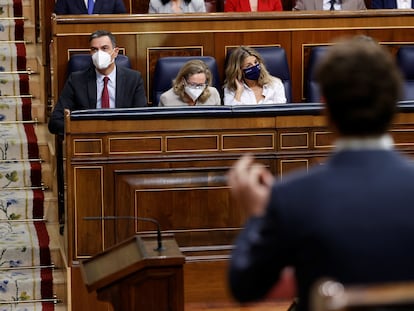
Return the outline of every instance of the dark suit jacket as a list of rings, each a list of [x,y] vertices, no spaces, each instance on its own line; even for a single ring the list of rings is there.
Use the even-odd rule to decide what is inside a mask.
[[[55,4],[54,13],[59,15],[72,14],[89,14],[86,6],[84,0],[57,0]],[[93,13],[96,14],[110,14],[127,13],[123,0],[95,0],[95,3]]]
[[[96,109],[97,97],[96,72],[94,67],[91,67],[83,71],[74,72],[69,76],[61,93],[58,101],[54,109],[48,124],[50,132],[56,134],[64,134],[64,109],[75,110]],[[115,102],[116,108],[122,108],[143,107],[147,106],[147,101],[145,93],[143,80],[139,72],[125,67],[117,66],[116,79]]]
[[[371,4],[371,8],[374,9],[397,9],[397,1],[395,0],[372,0]],[[414,8],[414,1],[412,1],[412,3],[411,7]]]
[[[275,183],[266,216],[249,220],[237,240],[232,256],[229,278],[232,292],[239,301],[248,301],[261,298],[267,292],[278,278],[279,273],[285,265],[295,267],[298,286],[299,300],[298,310],[307,310],[308,294],[311,285],[321,277],[331,277],[346,284],[355,283],[414,279],[414,197],[413,193],[414,177],[414,168],[412,164],[393,151],[380,150],[374,151],[343,151],[335,155],[326,163],[303,174],[288,177],[284,177],[284,181]]]

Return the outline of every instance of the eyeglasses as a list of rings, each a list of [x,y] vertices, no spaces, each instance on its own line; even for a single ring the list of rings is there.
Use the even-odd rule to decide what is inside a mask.
[[[200,83],[202,84],[188,82],[187,80],[184,80],[186,85],[191,88],[196,89],[203,89],[208,85],[205,83]]]

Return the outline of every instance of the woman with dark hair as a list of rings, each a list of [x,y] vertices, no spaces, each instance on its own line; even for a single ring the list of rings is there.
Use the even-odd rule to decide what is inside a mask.
[[[148,13],[187,13],[206,12],[206,8],[205,4],[203,0],[150,0]]]

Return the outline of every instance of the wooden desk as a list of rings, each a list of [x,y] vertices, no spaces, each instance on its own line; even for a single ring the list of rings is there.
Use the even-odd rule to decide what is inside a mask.
[[[66,157],[68,261],[75,276],[78,271],[77,263],[81,259],[88,258],[138,233],[155,233],[153,224],[132,219],[87,221],[83,217],[94,216],[129,216],[154,218],[160,222],[163,233],[173,233],[182,253],[187,257],[184,269],[185,298],[187,302],[230,299],[226,290],[226,263],[233,240],[243,225],[245,216],[231,199],[226,181],[226,174],[231,165],[244,153],[251,152],[280,179],[291,170],[321,164],[331,152],[333,135],[326,128],[319,104],[287,104],[274,106],[236,107],[223,107],[141,108],[126,110],[116,110],[103,112],[98,110],[74,112],[66,118]],[[392,132],[397,147],[407,154],[413,155],[414,105],[401,105],[401,111],[395,121]],[[72,296],[76,297],[80,287],[74,286]]]

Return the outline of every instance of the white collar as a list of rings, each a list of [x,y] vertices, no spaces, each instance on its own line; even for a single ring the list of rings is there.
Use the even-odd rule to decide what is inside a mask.
[[[335,151],[350,150],[370,150],[368,149],[375,150],[377,149],[382,150],[389,150],[393,149],[394,141],[390,134],[385,134],[380,136],[374,137],[362,137],[364,138],[356,137],[348,137],[344,138],[344,137],[338,139],[335,143]]]
[[[108,75],[106,75],[110,78],[108,79],[113,82],[114,83],[115,83],[116,75],[116,64],[113,71],[112,69],[112,72]],[[106,76],[104,75],[103,75],[95,68],[97,80],[99,81],[104,80],[102,79]]]

